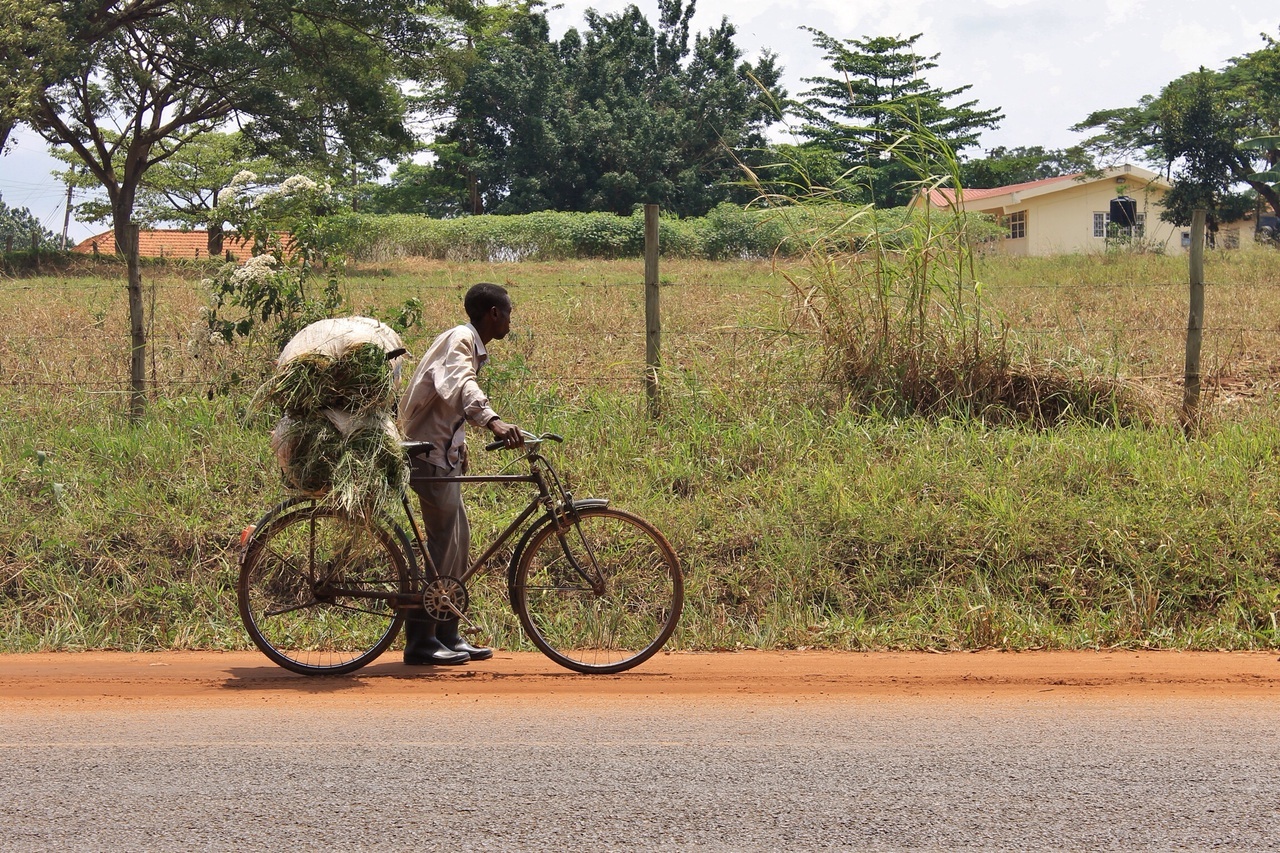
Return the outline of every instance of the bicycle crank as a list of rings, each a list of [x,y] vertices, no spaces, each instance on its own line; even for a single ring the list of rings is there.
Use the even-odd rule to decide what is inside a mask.
[[[428,617],[437,621],[448,621],[456,618],[465,620],[465,613],[469,602],[467,590],[463,584],[455,578],[442,576],[432,580],[425,585],[422,594],[423,609]]]

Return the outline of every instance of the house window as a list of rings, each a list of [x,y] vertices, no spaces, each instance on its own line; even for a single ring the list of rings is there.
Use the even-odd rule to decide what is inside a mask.
[[[1026,237],[1026,211],[1019,211],[1009,214],[1006,218],[1006,223],[1008,227],[1008,239],[1020,239]]]
[[[1093,212],[1093,236],[1096,238],[1106,238],[1108,235],[1108,227],[1110,224],[1110,217],[1108,212]],[[1137,216],[1137,223],[1133,231],[1133,236],[1138,237],[1144,236],[1145,232],[1145,224],[1146,214],[1138,211]]]

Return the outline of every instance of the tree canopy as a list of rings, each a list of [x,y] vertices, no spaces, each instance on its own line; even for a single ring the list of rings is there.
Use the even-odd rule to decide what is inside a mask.
[[[1082,144],[1103,163],[1132,158],[1153,165],[1170,176],[1173,186],[1161,217],[1182,225],[1189,223],[1192,208],[1209,209],[1211,221],[1237,216],[1242,204],[1233,187],[1246,183],[1273,211],[1280,214],[1280,197],[1272,183],[1257,176],[1261,168],[1280,163],[1280,150],[1273,145],[1250,145],[1248,140],[1280,134],[1280,43],[1263,34],[1263,49],[1231,60],[1221,72],[1203,68],[1168,83],[1157,96],[1144,96],[1136,106],[1097,110],[1071,129],[1095,133]]]
[[[976,100],[951,103],[972,87],[943,90],[929,84],[923,74],[936,67],[939,54],[928,56],[914,52],[921,33],[906,38],[881,36],[861,39],[838,39],[816,29],[807,28],[836,76],[804,78],[813,87],[803,94],[800,109],[804,124],[801,134],[817,145],[840,153],[848,168],[858,167],[870,172],[871,201],[882,207],[902,206],[909,200],[913,169],[894,153],[894,148],[909,147],[918,130],[925,131],[955,152],[976,145],[981,130],[996,128],[1004,117],[999,109],[980,109]],[[910,152],[915,158],[922,152]]]
[[[345,168],[348,162],[373,161],[410,147],[414,139],[405,125],[406,104],[397,83],[430,48],[437,29],[427,7],[416,0],[386,0],[378,5],[356,0],[45,0],[49,28],[34,34],[37,42],[66,34],[67,52],[16,99],[7,115],[30,124],[55,145],[69,149],[107,194],[117,245],[128,261],[131,338],[131,414],[139,416],[144,404],[145,337],[135,209],[143,177],[153,167],[175,156],[184,146],[233,118],[242,124],[245,136],[262,149],[275,148]]]
[[[778,118],[765,91],[776,87],[781,71],[768,53],[754,63],[743,61],[733,26],[725,19],[707,33],[690,33],[693,0],[659,0],[659,20],[656,27],[633,5],[614,15],[587,11],[583,30],[572,29],[555,42],[537,2],[517,8],[473,35],[473,48],[458,62],[456,79],[436,94],[451,116],[432,147],[441,176],[429,181],[419,170],[407,169],[401,175],[425,192],[444,196],[421,204],[461,212],[519,213],[545,209],[629,213],[636,204],[651,202],[683,215],[700,214],[733,195],[737,168],[734,152],[765,147],[764,128]]]
[[[1077,147],[1059,150],[1038,146],[1009,148],[998,146],[986,152],[984,157],[967,159],[961,165],[961,174],[963,186],[971,188],[992,188],[1034,181],[1087,171],[1093,168],[1092,158],[1084,149]]]
[[[37,248],[54,249],[58,247],[58,238],[51,232],[25,207],[18,208],[10,207],[0,199],[0,248],[26,249],[31,247],[34,241]]]

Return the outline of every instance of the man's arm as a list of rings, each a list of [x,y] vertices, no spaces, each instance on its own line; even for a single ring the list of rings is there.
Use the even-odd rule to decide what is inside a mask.
[[[488,422],[499,416],[490,406],[488,397],[478,383],[474,361],[473,345],[469,335],[460,334],[451,341],[440,357],[437,365],[432,372],[437,394],[444,400],[460,415],[476,426],[487,426]]]
[[[452,401],[463,417],[478,426],[485,426],[508,447],[521,447],[524,443],[523,434],[518,426],[504,422],[491,407],[487,396],[478,384],[474,361],[473,343],[469,336],[463,335],[443,355],[441,367],[437,374],[437,391],[444,398]]]

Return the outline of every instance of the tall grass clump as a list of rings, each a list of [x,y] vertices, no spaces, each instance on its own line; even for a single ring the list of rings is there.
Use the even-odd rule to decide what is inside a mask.
[[[1090,364],[1031,358],[1021,352],[1004,321],[986,301],[974,265],[975,248],[995,237],[990,220],[964,211],[959,162],[949,145],[919,125],[887,147],[886,154],[906,164],[917,177],[912,183],[918,203],[905,210],[883,211],[868,203],[849,207],[840,197],[851,190],[870,197],[871,169],[857,166],[840,181],[845,189],[810,187],[799,199],[762,189],[760,201],[786,223],[788,244],[801,247],[805,263],[785,273],[796,294],[796,321],[820,340],[819,369],[825,378],[843,390],[857,407],[886,414],[973,417],[992,423],[1054,424],[1070,418],[1119,425],[1144,422],[1150,414],[1136,391],[1117,379],[1098,375]],[[831,207],[845,212],[837,218],[823,214]]]

